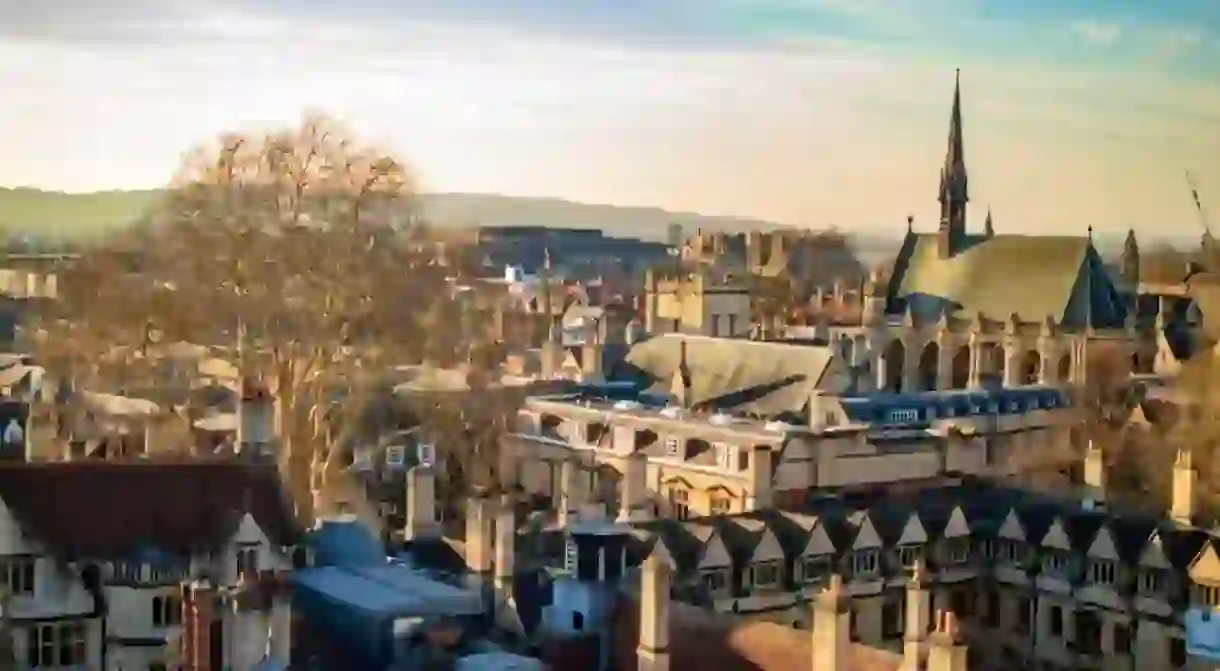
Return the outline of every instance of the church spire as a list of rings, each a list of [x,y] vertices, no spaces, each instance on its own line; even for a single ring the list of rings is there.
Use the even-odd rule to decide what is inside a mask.
[[[941,258],[947,258],[960,250],[963,245],[966,231],[966,205],[968,201],[968,182],[964,156],[960,85],[960,69],[955,76],[955,86],[948,137],[947,150],[940,177],[940,187],[938,199],[941,205],[941,219],[938,244]]]
[[[991,210],[989,206],[988,208],[984,225],[984,235],[988,238],[994,237],[994,228]]]

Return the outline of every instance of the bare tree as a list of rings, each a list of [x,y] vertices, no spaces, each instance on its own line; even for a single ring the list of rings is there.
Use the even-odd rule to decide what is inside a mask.
[[[327,449],[326,409],[347,403],[392,365],[454,354],[464,346],[451,308],[450,272],[428,231],[414,222],[405,230],[396,224],[412,212],[412,183],[404,166],[377,148],[360,144],[341,126],[323,117],[307,117],[299,127],[261,136],[229,135],[193,154],[145,224],[115,236],[86,254],[64,277],[59,308],[39,323],[38,354],[46,364],[83,387],[110,391],[147,376],[161,344],[182,341],[199,344],[237,368],[242,378],[265,386],[274,397],[280,463],[300,511],[310,517],[312,489],[340,470],[340,451]]]

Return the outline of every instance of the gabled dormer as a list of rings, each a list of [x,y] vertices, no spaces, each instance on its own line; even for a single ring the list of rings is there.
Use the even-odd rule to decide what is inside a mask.
[[[1041,551],[1041,574],[1047,577],[1065,580],[1069,579],[1073,549],[1062,518],[1056,518],[1049,527],[1040,545]]]
[[[696,554],[696,569],[704,586],[713,598],[730,596],[733,588],[732,580],[733,568],[732,558],[723,537],[714,527],[702,524],[689,523],[684,526],[699,544]]]
[[[997,541],[995,549],[997,562],[1008,566],[1022,566],[1029,560],[1030,550],[1027,532],[1015,508],[1011,508],[1001,525],[997,533]]]
[[[1108,526],[1102,526],[1098,530],[1086,553],[1087,566],[1083,581],[1097,587],[1118,590],[1122,586],[1123,578],[1122,559],[1118,551],[1112,531]]]
[[[1168,597],[1171,577],[1173,568],[1165,551],[1163,538],[1160,532],[1154,531],[1149,537],[1140,554],[1138,561],[1135,591],[1139,597],[1149,599],[1164,600]]]
[[[855,529],[855,533],[850,550],[844,558],[847,571],[854,581],[868,581],[878,579],[882,574],[881,555],[883,548],[883,542],[867,512],[861,511],[852,515],[849,521]]]
[[[913,570],[917,561],[925,558],[925,547],[928,541],[928,534],[917,512],[912,512],[907,519],[895,543],[894,552],[895,566],[905,572]]]
[[[1209,539],[1204,544],[1188,568],[1188,575],[1192,583],[1190,601],[1193,606],[1203,608],[1220,608],[1220,555],[1218,555],[1213,541]]]
[[[941,535],[936,559],[943,566],[955,566],[964,564],[969,561],[972,549],[971,531],[962,507],[958,505],[953,509]],[[982,556],[989,556],[989,552],[984,552]]]
[[[731,523],[743,526],[749,538],[754,542],[743,567],[743,590],[758,589],[776,589],[784,585],[784,569],[786,557],[775,532],[760,520],[748,518],[740,518]]]
[[[834,571],[834,564],[833,560],[836,549],[825,524],[821,518],[812,518],[808,537],[800,556],[796,559],[799,567],[797,572],[798,580],[806,584],[820,581],[828,577]]]

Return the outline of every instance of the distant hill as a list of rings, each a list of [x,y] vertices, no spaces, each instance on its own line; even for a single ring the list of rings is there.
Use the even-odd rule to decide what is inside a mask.
[[[785,228],[778,224],[750,218],[705,216],[693,213],[671,212],[658,208],[584,204],[553,198],[527,198],[485,194],[424,194],[420,200],[425,220],[439,226],[488,225],[522,225],[603,230],[607,235],[662,240],[670,223],[679,223],[692,233],[694,229],[747,231]],[[25,188],[0,188],[0,229],[12,233],[26,233],[72,239],[90,237],[120,228],[134,222],[159,195],[159,191],[112,191],[83,194],[73,194]]]

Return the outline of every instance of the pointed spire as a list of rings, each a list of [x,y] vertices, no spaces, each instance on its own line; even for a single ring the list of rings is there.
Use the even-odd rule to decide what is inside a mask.
[[[946,203],[960,200],[962,204],[968,201],[967,177],[965,165],[964,145],[960,85],[960,68],[955,73],[955,85],[948,138],[948,145],[941,177],[940,203]]]
[[[994,237],[994,229],[991,209],[989,205],[984,225],[984,235],[989,238]]]

